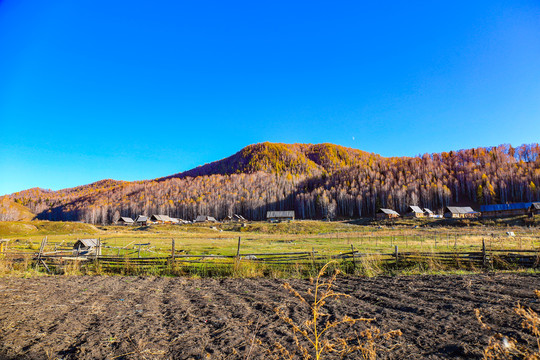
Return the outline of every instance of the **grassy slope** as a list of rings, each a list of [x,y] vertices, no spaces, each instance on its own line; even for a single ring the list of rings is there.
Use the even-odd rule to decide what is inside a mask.
[[[60,222],[38,221],[6,221],[4,222],[0,222],[0,236],[8,237],[15,236],[42,235],[56,235],[79,234],[96,234],[100,232],[95,226],[89,224],[70,222]]]
[[[28,208],[5,197],[4,196],[0,202],[0,213],[4,219],[6,215],[11,220],[17,221],[22,220],[31,220],[35,218],[35,214],[31,212]]]

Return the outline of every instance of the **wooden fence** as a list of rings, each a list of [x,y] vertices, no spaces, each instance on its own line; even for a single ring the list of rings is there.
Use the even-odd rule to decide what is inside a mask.
[[[106,268],[122,267],[163,269],[173,266],[196,267],[202,264],[213,266],[226,266],[237,265],[241,263],[264,264],[284,267],[291,266],[306,266],[320,267],[327,262],[333,260],[354,271],[369,262],[376,263],[387,268],[399,269],[422,264],[437,264],[441,266],[455,268],[511,269],[522,268],[540,268],[540,252],[536,249],[525,250],[515,249],[487,249],[484,242],[478,251],[461,252],[455,251],[430,252],[420,251],[400,252],[398,246],[394,246],[393,252],[359,252],[351,245],[350,250],[339,254],[323,254],[312,248],[311,251],[297,252],[263,253],[241,253],[240,242],[239,238],[237,251],[235,255],[229,255],[183,254],[176,251],[173,240],[171,254],[167,256],[141,257],[141,247],[149,244],[135,244],[138,248],[124,256],[114,255],[101,255],[101,241],[98,248],[93,253],[82,255],[75,252],[70,248],[62,248],[55,246],[54,251],[46,252],[47,241],[46,237],[42,242],[38,253],[10,252],[4,252],[3,257],[16,261],[21,259],[32,260],[37,268],[42,268],[51,273],[53,268],[77,261],[81,264],[98,264]]]

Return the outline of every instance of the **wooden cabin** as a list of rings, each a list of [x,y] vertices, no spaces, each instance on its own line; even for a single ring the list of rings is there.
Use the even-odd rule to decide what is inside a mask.
[[[295,219],[295,213],[292,209],[291,211],[267,211],[267,221],[272,222],[291,221]]]
[[[249,221],[241,215],[237,214],[234,214],[233,217],[233,219],[236,221],[242,222]]]
[[[475,211],[470,207],[463,207],[447,206],[445,209],[444,213],[444,217],[447,218],[474,218],[479,217],[480,213]]]
[[[400,217],[400,214],[395,211],[391,209],[380,208],[376,213],[376,216],[375,216],[377,220],[381,220],[386,219],[396,218]]]
[[[529,209],[529,214],[532,216],[539,214],[540,214],[540,202],[534,202],[536,203],[532,203]]]
[[[217,221],[214,217],[210,216],[202,215],[198,215],[195,220],[195,222],[199,223],[208,222],[217,222]]]
[[[97,255],[101,255],[101,245],[99,239],[81,239],[76,241],[73,247],[73,255]]]
[[[420,207],[416,206],[409,206],[406,213],[405,212],[404,217],[418,218],[422,218],[425,217],[425,212]]]
[[[428,209],[429,208],[424,208],[424,213],[426,217],[430,217],[431,218],[435,217],[435,215],[432,210]]]
[[[165,215],[152,215],[150,219],[151,222],[159,224],[172,224],[173,222],[173,221],[169,216]]]
[[[129,217],[120,217],[120,218],[117,222],[118,225],[134,225],[135,223],[133,219]]]
[[[226,222],[243,222],[247,221],[243,216],[236,214],[235,214],[231,216],[229,215],[227,216],[221,221]]]
[[[135,224],[139,226],[147,226],[148,220],[148,218],[146,216],[140,215],[135,219]]]
[[[499,217],[515,216],[524,215],[528,214],[533,203],[529,202],[524,202],[520,203],[503,204],[485,205],[481,206],[482,217],[490,218]]]

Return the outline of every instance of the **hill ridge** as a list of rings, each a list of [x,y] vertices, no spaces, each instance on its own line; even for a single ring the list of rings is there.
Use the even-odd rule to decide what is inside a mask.
[[[328,143],[314,144],[305,144],[297,143],[291,144],[264,142],[246,146],[236,153],[228,157],[179,173],[157,179],[164,180],[177,177],[178,178],[215,175],[228,175],[238,173],[254,173],[258,171],[281,174],[297,174],[317,172],[331,172],[339,168],[359,163],[364,158],[369,155],[374,156],[380,155],[370,154],[364,151]]]

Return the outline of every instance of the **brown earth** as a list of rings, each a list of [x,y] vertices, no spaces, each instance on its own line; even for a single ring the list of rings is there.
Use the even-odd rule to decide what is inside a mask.
[[[276,348],[276,341],[292,352],[296,349],[290,326],[277,316],[274,309],[281,304],[296,323],[307,318],[306,308],[282,286],[285,280],[261,279],[210,279],[96,276],[72,277],[51,276],[28,278],[0,278],[0,359],[271,359],[267,352]],[[401,329],[403,336],[378,343],[378,356],[384,359],[459,359],[480,358],[490,336],[496,331],[532,346],[533,340],[529,334],[521,329],[521,322],[512,309],[518,302],[539,311],[540,305],[532,290],[540,288],[540,276],[520,274],[354,278],[341,278],[336,283],[336,289],[351,296],[330,301],[327,307],[330,318],[345,316],[376,318],[372,324],[384,331]],[[304,293],[312,286],[306,280],[289,280],[294,289]],[[478,307],[486,324],[492,325],[493,331],[483,330],[473,313]],[[340,329],[342,335],[367,328],[364,322]],[[357,352],[346,358],[361,358]],[[335,354],[327,358],[340,358]]]

